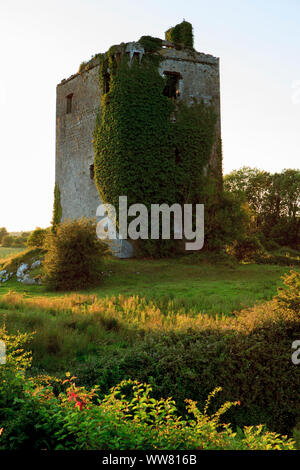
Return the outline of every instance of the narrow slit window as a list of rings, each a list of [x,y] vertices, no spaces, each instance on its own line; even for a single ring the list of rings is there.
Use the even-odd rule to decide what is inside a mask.
[[[182,77],[180,73],[176,72],[173,72],[165,71],[164,74],[166,78],[166,83],[163,92],[164,95],[170,98],[176,99],[179,95],[179,81]]]
[[[94,180],[94,164],[91,164],[89,168],[90,172],[90,179],[93,180]]]
[[[72,93],[68,95],[67,94],[66,101],[66,105],[67,103],[66,109],[66,113],[69,114],[72,112],[72,105],[73,93]]]

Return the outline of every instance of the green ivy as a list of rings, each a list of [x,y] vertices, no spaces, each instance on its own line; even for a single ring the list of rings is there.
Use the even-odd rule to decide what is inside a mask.
[[[100,69],[100,77],[101,87],[104,92],[103,82],[108,68],[111,74],[110,83],[110,91],[102,97],[101,110],[101,120],[95,131],[95,180],[102,199],[117,206],[119,195],[127,194],[129,204],[142,202],[148,206],[152,203],[171,202],[175,199],[174,186],[170,194],[170,178],[173,179],[174,169],[174,160],[170,143],[170,115],[174,107],[173,103],[163,95],[165,80],[159,75],[157,64],[149,57],[145,57],[141,65],[135,59],[130,67],[125,55],[116,73],[115,59],[109,53],[105,58]]]
[[[144,47],[145,51],[150,52],[155,52],[162,48],[162,40],[159,38],[157,38],[149,36],[142,36],[139,40],[138,42]]]
[[[61,222],[62,214],[61,198],[60,189],[57,183],[55,183],[54,192],[54,203],[53,208],[52,227],[53,231],[55,231],[55,227]]]
[[[141,42],[146,50],[141,62],[135,58],[130,65],[125,51],[126,45],[113,46],[100,60],[101,111],[96,120],[94,136],[95,180],[102,201],[118,207],[118,199],[120,195],[127,195],[128,204],[143,203],[149,208],[151,204],[196,203],[201,203],[201,190],[205,176],[203,168],[208,166],[213,146],[216,139],[216,126],[217,118],[213,106],[195,102],[190,106],[166,97],[163,92],[167,79],[161,76],[158,69],[161,57],[156,51],[161,44],[156,37],[143,36]],[[174,248],[174,243],[161,240],[152,240],[138,242],[143,253],[158,256]]]
[[[192,24],[186,21],[184,21],[179,24],[175,25],[177,26],[172,27],[165,32],[165,36],[166,40],[172,42],[176,45],[189,48],[193,48],[194,42],[193,35],[193,31]]]
[[[173,131],[172,133],[175,157],[175,175],[176,201],[182,203],[200,203],[200,198],[201,190],[205,178],[206,180],[209,174],[204,174],[204,167],[208,168],[209,161],[211,154],[213,145],[216,138],[215,133],[215,128],[217,116],[212,106],[205,105],[203,102],[199,103],[195,102],[191,107],[182,102],[177,105],[176,115],[176,122],[172,125]]]

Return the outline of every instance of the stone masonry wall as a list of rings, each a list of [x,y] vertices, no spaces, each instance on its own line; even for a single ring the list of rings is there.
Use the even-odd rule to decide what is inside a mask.
[[[97,207],[101,201],[94,181],[90,176],[90,167],[94,159],[92,142],[96,116],[100,106],[99,65],[88,71],[74,76],[57,86],[56,137],[56,180],[61,192],[62,220],[83,217],[95,217]],[[71,113],[67,114],[67,96],[73,92]]]

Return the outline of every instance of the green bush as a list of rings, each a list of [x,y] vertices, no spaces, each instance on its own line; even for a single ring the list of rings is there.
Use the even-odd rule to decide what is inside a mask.
[[[233,195],[227,192],[218,190],[218,186],[206,184],[204,187],[208,191],[204,191],[203,198],[205,209],[205,248],[211,251],[219,252],[224,250],[225,246],[233,242],[238,243],[245,237],[245,232],[248,221],[248,216],[241,205],[239,200]]]
[[[13,245],[14,237],[10,235],[4,235],[2,239],[2,246],[5,247],[11,247]]]
[[[284,280],[285,288],[280,287],[278,290],[278,294],[275,298],[280,308],[281,308],[297,315],[300,313],[300,276],[299,272],[291,271],[291,273],[285,276]]]
[[[93,284],[100,282],[101,260],[103,256],[108,250],[106,245],[97,238],[96,231],[96,223],[88,219],[82,218],[73,221],[69,221],[59,224],[56,228],[56,233],[51,232],[47,235],[45,243],[46,253],[44,263],[44,278],[46,286],[50,289],[59,290],[70,290],[74,289],[85,288]]]
[[[236,433],[232,431],[231,427],[220,422],[222,415],[233,406],[239,406],[238,402],[226,402],[214,413],[208,413],[213,397],[222,390],[216,388],[206,399],[203,412],[197,407],[197,403],[191,400],[186,400],[186,411],[191,417],[182,418],[178,414],[173,398],[155,399],[151,396],[152,386],[132,380],[124,381],[114,388],[101,400],[97,399],[98,386],[90,390],[76,385],[75,378],[67,372],[65,380],[54,380],[50,377],[26,378],[24,374],[30,363],[29,355],[20,350],[9,350],[6,364],[1,367],[0,374],[2,385],[0,392],[0,450],[83,450],[178,449],[189,449],[276,450],[293,450],[295,443],[287,437],[265,431],[263,426],[245,428]],[[10,347],[20,348],[28,338],[19,335],[11,339],[2,328],[0,337]]]
[[[193,29],[191,23],[187,22],[188,21],[184,21],[171,28],[166,31],[165,36],[166,40],[173,42],[174,44],[179,46],[193,48],[194,39],[193,38]]]
[[[254,233],[249,235],[245,235],[241,240],[235,242],[230,250],[231,254],[235,256],[237,260],[242,261],[250,261],[254,260],[255,256],[260,255],[264,253],[264,248],[259,239]]]
[[[48,229],[44,229],[37,227],[29,236],[27,240],[27,246],[32,247],[38,247],[42,248],[44,244],[46,236],[49,231]]]

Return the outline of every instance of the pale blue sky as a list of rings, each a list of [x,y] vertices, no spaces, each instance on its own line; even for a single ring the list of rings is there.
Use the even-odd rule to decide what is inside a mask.
[[[185,19],[193,24],[196,50],[221,57],[222,128],[224,163],[224,172],[247,165],[273,171],[299,167],[300,85],[300,33],[300,0],[188,0],[184,1],[86,0],[0,0],[0,38],[1,50],[0,73],[0,122],[1,136],[0,159],[0,226],[5,226],[10,230],[28,230],[40,226],[48,226],[51,220],[54,180],[55,146],[55,106],[56,84],[77,71],[80,63],[98,52],[104,52],[113,44],[139,39],[143,35],[163,37],[166,29]]]

